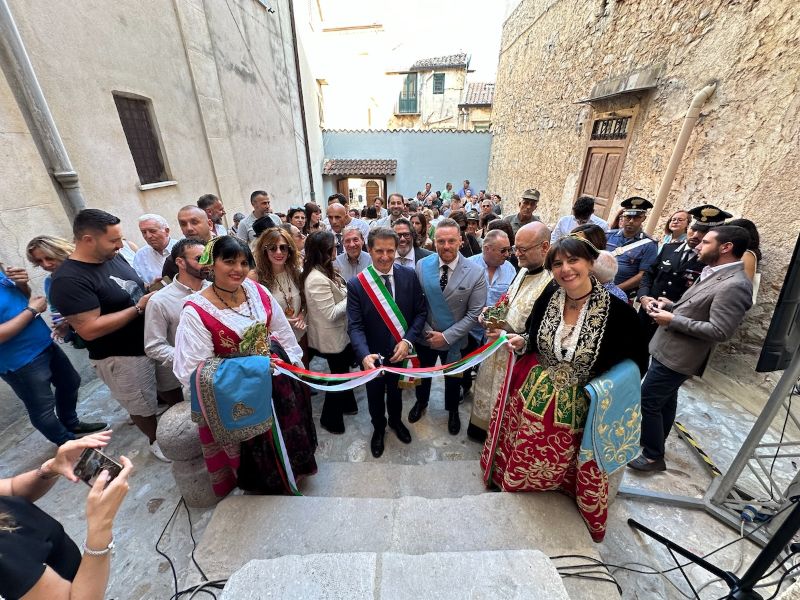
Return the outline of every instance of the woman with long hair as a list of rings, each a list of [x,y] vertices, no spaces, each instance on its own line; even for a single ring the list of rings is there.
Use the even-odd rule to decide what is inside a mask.
[[[428,250],[433,250],[433,241],[429,236],[428,220],[425,214],[418,212],[410,217],[409,219],[416,234],[415,239],[415,246]]]
[[[486,480],[504,491],[534,491],[561,490],[576,499],[579,511],[595,541],[600,543],[605,535],[608,497],[608,473],[599,468],[600,458],[595,459],[580,452],[583,435],[593,435],[594,431],[587,423],[589,397],[583,386],[627,359],[632,359],[636,367],[628,365],[626,383],[639,387],[640,377],[647,371],[648,349],[638,318],[633,309],[604,289],[590,273],[600,252],[580,236],[571,234],[552,244],[545,260],[545,269],[550,270],[557,285],[546,289],[535,303],[524,335],[509,334],[509,346],[520,356],[512,373],[508,394],[498,399],[493,411],[487,439],[481,458]],[[638,453],[639,434],[634,421],[639,412],[638,401],[628,407],[627,398],[610,397],[607,408],[625,408],[624,416],[611,426],[612,443],[627,439],[626,450]]]
[[[56,271],[75,249],[74,244],[62,238],[52,236],[42,235],[30,240],[26,248],[26,256],[29,262],[48,273],[44,280],[44,290],[50,310],[53,325],[56,338],[75,344],[79,347],[83,347],[82,342],[60,313],[50,304],[49,295],[52,274]]]
[[[301,288],[301,258],[295,243],[288,231],[283,227],[269,229],[257,238],[254,249],[256,267],[248,276],[268,289],[279,304],[291,326],[298,343],[303,350],[303,363],[308,364],[305,312],[305,304]]]
[[[334,236],[331,232],[321,231],[308,235],[301,279],[307,310],[308,346],[327,360],[331,373],[347,373],[355,360],[347,331],[346,311],[347,305],[347,291],[345,282],[334,268],[336,253]],[[357,414],[357,404],[352,390],[326,393],[320,420],[321,427],[332,433],[341,435],[345,430],[343,414]]]
[[[271,374],[267,356],[302,366],[302,352],[283,310],[269,290],[246,276],[256,264],[247,243],[235,237],[220,236],[208,243],[199,263],[211,268],[213,284],[187,298],[176,333],[173,367],[175,374],[184,386],[192,390],[192,420],[198,424],[203,453],[216,496],[224,497],[236,486],[246,491],[271,494],[296,493],[295,479],[316,473],[314,454],[317,444],[308,387],[284,375]]]
[[[325,231],[326,228],[321,219],[322,212],[320,207],[315,202],[309,202],[305,204],[306,222],[302,229],[303,234],[307,236],[311,233],[318,231]]]
[[[671,215],[665,224],[664,233],[659,244],[659,248],[666,244],[676,242],[681,242],[685,241],[691,220],[690,214],[684,210],[678,210]]]

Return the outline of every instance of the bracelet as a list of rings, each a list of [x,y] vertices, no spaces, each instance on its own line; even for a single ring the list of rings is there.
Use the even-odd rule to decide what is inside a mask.
[[[26,306],[24,310],[31,312],[33,315],[34,320],[35,318],[39,317],[40,313],[33,308],[29,306]]]
[[[133,306],[136,310],[138,315],[142,315],[144,312],[144,308],[140,307],[137,302],[137,304],[134,304]]]
[[[104,556],[110,553],[115,547],[113,537],[109,544],[105,549],[99,550],[95,550],[91,549],[86,545],[86,541],[84,539],[83,548],[84,554],[91,556]]]

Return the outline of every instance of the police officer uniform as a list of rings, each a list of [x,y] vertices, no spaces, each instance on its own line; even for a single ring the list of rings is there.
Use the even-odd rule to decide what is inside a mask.
[[[705,266],[699,259],[696,249],[691,248],[687,241],[665,244],[658,255],[655,263],[643,276],[637,294],[638,299],[647,296],[653,298],[666,297],[675,303],[697,279]],[[696,231],[707,231],[712,227],[720,226],[733,215],[712,205],[706,204],[688,211],[693,219],[689,226]],[[639,317],[650,339],[654,334],[658,326],[640,306]]]
[[[608,231],[606,250],[612,253],[616,257],[619,268],[613,284],[618,285],[637,275],[641,271],[648,271],[656,261],[658,250],[657,244],[654,239],[642,231],[636,234],[631,238],[626,238],[624,228]],[[624,209],[623,216],[637,216],[646,214],[647,209],[652,208],[652,203],[642,197],[630,197],[620,203]],[[635,291],[628,291],[629,296],[635,295]],[[626,251],[625,246],[634,246]]]

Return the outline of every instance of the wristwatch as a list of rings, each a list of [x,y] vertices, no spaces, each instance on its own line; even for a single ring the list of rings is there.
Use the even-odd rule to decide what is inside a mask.
[[[31,312],[33,314],[34,318],[39,317],[41,313],[40,313],[35,309],[29,306],[26,306],[24,310]]]
[[[96,550],[90,549],[86,544],[85,540],[83,544],[83,549],[84,553],[90,556],[103,556],[109,554],[115,547],[113,537],[109,544],[105,549],[101,550]]]

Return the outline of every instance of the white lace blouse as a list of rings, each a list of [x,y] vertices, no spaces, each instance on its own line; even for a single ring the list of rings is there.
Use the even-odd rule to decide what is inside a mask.
[[[270,334],[275,337],[284,349],[293,363],[301,365],[302,353],[294,334],[278,302],[268,290],[256,282],[247,279],[242,283],[250,302],[244,301],[235,311],[228,309],[219,309],[199,293],[192,294],[185,300],[193,302],[240,336],[256,321],[266,321],[266,311],[256,287],[261,286],[271,300],[272,317],[269,326]],[[211,332],[206,328],[196,310],[191,307],[184,307],[176,333],[173,370],[177,378],[184,386],[188,386],[191,375],[201,361],[214,356],[214,349]],[[253,311],[253,319],[247,316],[251,306]]]

